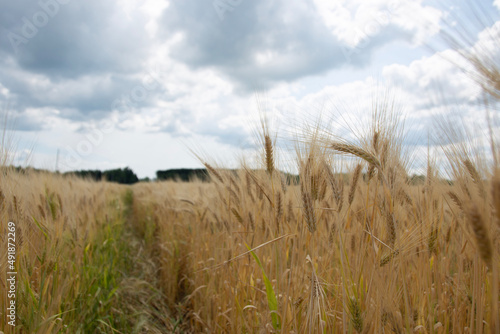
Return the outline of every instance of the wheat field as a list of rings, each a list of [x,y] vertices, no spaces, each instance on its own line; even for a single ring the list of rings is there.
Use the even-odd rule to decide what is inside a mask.
[[[16,221],[17,313],[17,333],[111,333],[120,328],[131,332],[290,333],[319,332],[398,333],[402,332],[445,333],[452,332],[493,333],[498,329],[500,200],[500,174],[498,168],[491,169],[458,151],[448,153],[454,176],[453,181],[439,177],[436,167],[429,164],[425,178],[410,177],[398,153],[398,144],[381,127],[375,127],[365,147],[326,139],[307,142],[297,152],[299,178],[284,174],[275,167],[276,150],[268,133],[264,133],[261,170],[244,166],[237,170],[217,168],[205,162],[212,181],[140,183],[130,187],[35,172],[20,172],[6,167],[2,170],[1,197],[3,231],[7,230],[7,221]],[[7,313],[7,289],[1,289],[2,315]],[[1,246],[6,248],[7,241],[3,232]],[[348,165],[334,163],[350,158]],[[8,283],[3,275],[1,285],[7,287]]]
[[[424,332],[435,333],[462,332],[495,332],[498,325],[498,294],[499,214],[498,199],[500,195],[498,171],[481,170],[470,158],[456,156],[455,179],[450,182],[439,177],[431,164],[424,179],[412,179],[395,153],[391,139],[376,131],[372,135],[371,148],[335,142],[324,145],[310,142],[298,158],[300,181],[288,179],[273,166],[273,148],[270,140],[264,140],[262,169],[241,168],[235,171],[215,168],[207,164],[212,176],[212,184],[193,183],[188,186],[175,183],[142,184],[135,187],[135,212],[143,219],[155,221],[162,287],[167,293],[169,305],[176,305],[185,320],[186,328],[194,332],[238,332],[331,333],[343,332],[376,333]],[[351,155],[357,158],[351,170],[341,172],[332,168],[332,160],[339,159],[338,153]]]
[[[131,186],[87,180],[53,173],[14,169],[3,156],[0,174],[0,325],[1,333],[389,333],[500,333],[500,164],[494,120],[489,120],[488,153],[479,150],[467,137],[444,125],[440,130],[449,143],[439,148],[439,163],[430,156],[409,157],[405,152],[402,128],[389,100],[372,110],[374,122],[354,141],[340,138],[317,122],[292,140],[294,171],[279,168],[281,150],[275,141],[282,133],[274,133],[264,120],[260,130],[257,162],[229,169],[208,159],[200,159],[210,177],[210,182],[141,182]],[[499,64],[484,54],[461,52],[469,66],[465,72],[479,84],[484,93],[496,102],[500,95]],[[16,271],[15,327],[9,326],[10,283],[6,268],[10,263]],[[8,233],[13,227],[15,223],[15,259],[8,257]],[[426,161],[425,175],[413,175],[412,161]],[[458,48],[463,45],[449,36]]]

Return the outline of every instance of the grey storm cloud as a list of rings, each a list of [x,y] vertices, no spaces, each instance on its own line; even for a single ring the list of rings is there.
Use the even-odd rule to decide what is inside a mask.
[[[390,23],[383,27],[376,36],[367,39],[361,49],[349,47],[329,31],[313,2],[307,1],[271,1],[257,0],[207,1],[185,0],[171,2],[161,18],[165,39],[176,33],[181,33],[182,39],[172,47],[171,56],[193,68],[211,67],[216,69],[236,83],[238,88],[248,91],[268,89],[275,83],[283,81],[292,81],[308,76],[320,74],[332,69],[348,64],[359,66],[367,64],[374,49],[395,39],[402,38],[407,39],[411,38],[411,33],[395,27]],[[268,61],[259,61],[259,57],[268,57]]]
[[[119,12],[118,2],[92,0],[88,1],[60,0],[27,0],[11,1],[1,0],[0,27],[0,54],[4,57],[13,57],[21,68],[37,73],[44,74],[52,78],[73,78],[94,73],[109,72],[127,73],[139,70],[140,66],[138,60],[148,53],[148,41],[144,29],[145,22],[138,13],[134,13],[134,20],[129,20]]]
[[[27,132],[32,131],[34,132],[42,130],[43,125],[38,122],[30,117],[23,117],[23,115],[18,113],[14,113],[9,109],[10,107],[8,101],[2,100],[0,97],[0,104],[7,106],[8,107],[0,111],[0,117],[2,117],[2,122],[4,122],[3,126],[4,126],[6,130],[25,131]]]
[[[28,0],[10,1],[0,0],[0,83],[9,90],[9,102],[13,111],[21,118],[26,117],[26,108],[52,108],[60,110],[60,117],[78,121],[90,118],[97,119],[105,117],[113,110],[125,112],[151,105],[157,97],[164,93],[144,72],[143,61],[147,57],[151,42],[145,30],[146,19],[138,12],[134,12],[131,18],[126,18],[118,2],[106,1],[42,0],[36,1]]]
[[[138,78],[120,74],[96,75],[87,76],[72,80],[55,80],[47,84],[33,83],[32,76],[25,72],[9,71],[7,66],[2,66],[0,61],[0,82],[9,89],[10,93],[9,103],[13,111],[22,116],[28,108],[50,108],[59,110],[59,117],[79,121],[105,118],[113,111],[124,113],[136,112],[142,108],[153,106],[157,99],[168,99],[161,82],[161,78],[155,78],[154,74],[146,74]]]

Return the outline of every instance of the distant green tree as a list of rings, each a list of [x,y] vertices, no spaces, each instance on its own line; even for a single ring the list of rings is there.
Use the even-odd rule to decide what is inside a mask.
[[[103,176],[107,181],[120,183],[125,184],[133,184],[139,181],[138,177],[137,176],[130,168],[127,167],[123,169],[118,169],[108,170],[103,172]]]
[[[198,179],[202,181],[208,181],[209,179],[206,169],[171,169],[167,170],[159,170],[156,172],[157,180],[171,180],[187,182],[194,179]]]
[[[103,171],[97,170],[86,170],[74,171],[66,173],[78,176],[84,178],[88,178],[96,181],[100,181],[104,179],[110,182],[114,182],[124,184],[132,184],[138,182],[139,180],[137,176],[130,168],[127,167],[122,169],[116,169]]]
[[[79,177],[87,179],[91,179],[95,181],[100,181],[102,178],[102,172],[99,170],[79,170],[81,171],[76,171],[65,173],[75,175]]]

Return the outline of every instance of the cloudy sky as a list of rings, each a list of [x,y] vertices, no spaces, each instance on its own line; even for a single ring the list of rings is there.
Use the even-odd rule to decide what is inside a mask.
[[[461,27],[466,29],[472,44],[482,42],[488,46],[498,40],[498,9],[500,1],[481,1],[481,9],[489,15],[475,25],[467,1],[454,1],[451,7],[434,1],[404,0],[277,0],[273,1],[255,0],[85,0],[0,0],[0,105],[10,138],[14,138],[14,164],[29,164],[53,170],[104,169],[130,166],[140,177],[153,177],[158,169],[202,166],[189,151],[188,146],[230,164],[240,152],[251,151],[254,146],[254,131],[262,108],[284,128],[294,120],[336,112],[349,118],[362,119],[370,116],[372,103],[389,91],[408,120],[410,137],[407,145],[426,149],[429,127],[438,115],[458,115],[468,121],[484,115],[477,103],[481,100],[480,90],[448,59],[461,60],[440,41],[440,28]]]

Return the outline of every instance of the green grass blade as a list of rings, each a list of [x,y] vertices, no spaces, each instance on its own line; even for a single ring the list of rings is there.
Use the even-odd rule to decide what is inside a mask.
[[[264,283],[266,288],[266,292],[269,310],[271,311],[272,326],[276,329],[280,329],[280,324],[279,319],[277,314],[278,308],[278,304],[274,290],[271,283],[266,274],[264,268],[256,254],[252,251],[248,245],[246,245],[252,255],[262,271]]]
[[[43,227],[41,223],[38,222],[36,218],[32,216],[32,218],[37,226],[44,235],[46,239],[47,237],[48,239],[48,236],[46,232],[45,231],[46,228]]]

